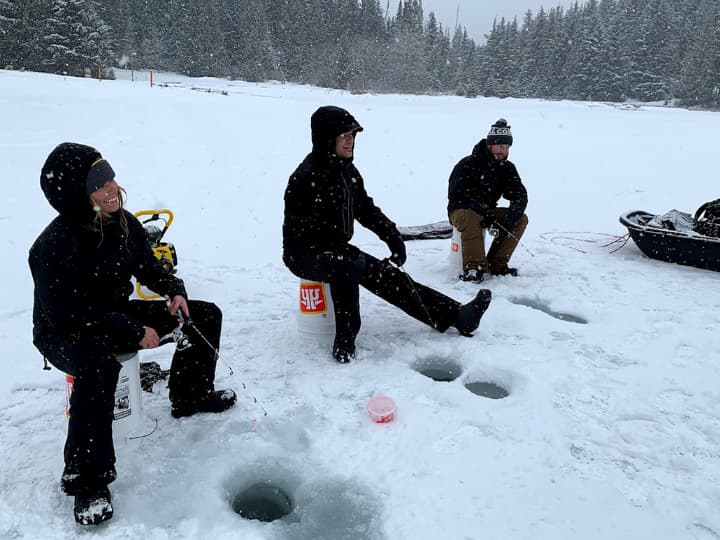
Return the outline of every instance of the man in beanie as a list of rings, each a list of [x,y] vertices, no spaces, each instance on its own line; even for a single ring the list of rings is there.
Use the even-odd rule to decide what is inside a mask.
[[[312,150],[291,176],[284,195],[283,261],[293,274],[304,279],[329,283],[335,311],[336,331],[332,354],[336,362],[347,363],[355,357],[355,340],[360,328],[359,285],[401,309],[414,318],[442,332],[453,326],[463,335],[471,336],[490,302],[490,290],[481,289],[474,300],[464,305],[432,289],[414,281],[400,268],[406,262],[406,248],[396,226],[376,205],[365,189],[363,179],[353,162],[356,135],[364,129],[348,111],[333,105],[318,108],[311,118]],[[372,231],[389,246],[390,258],[381,261],[351,244],[355,220]]]
[[[507,265],[528,223],[528,217],[524,214],[528,201],[527,192],[513,163],[508,160],[509,149],[513,141],[510,127],[505,119],[501,118],[492,125],[486,138],[477,143],[471,155],[463,158],[454,168],[449,178],[448,201],[448,212],[450,223],[461,233],[463,272],[459,277],[464,281],[482,282],[487,271],[493,275],[518,275],[518,270]],[[496,234],[487,255],[485,251],[484,229],[489,229]],[[509,207],[496,207],[501,197],[509,201]]]
[[[169,394],[174,418],[205,412],[221,412],[232,406],[237,398],[232,390],[215,391],[214,378],[222,315],[217,305],[188,299],[183,282],[163,269],[153,254],[142,224],[124,208],[125,191],[117,184],[112,167],[95,148],[75,143],[62,143],[50,153],[41,171],[40,183],[47,200],[59,213],[34,242],[29,254],[29,263],[34,282],[33,343],[51,364],[74,377],[61,487],[64,492],[75,497],[74,516],[79,524],[97,524],[112,517],[113,511],[108,486],[116,477],[112,427],[116,385],[121,367],[116,354],[157,347],[163,338],[180,329],[186,338],[173,356],[169,382]],[[156,292],[169,298],[168,302],[130,301],[132,275]]]

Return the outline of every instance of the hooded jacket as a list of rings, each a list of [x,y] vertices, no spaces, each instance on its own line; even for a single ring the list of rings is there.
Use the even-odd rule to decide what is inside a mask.
[[[487,148],[486,140],[484,138],[475,146],[471,155],[464,158],[454,167],[449,180],[448,197],[448,214],[457,209],[469,209],[481,215],[485,216],[490,209],[496,208],[498,202],[501,197],[510,202],[504,225],[507,229],[512,229],[525,211],[528,201],[527,191],[513,163],[507,160],[497,161]]]
[[[187,296],[182,281],[164,270],[153,254],[142,225],[132,214],[123,209],[99,223],[95,222],[93,209],[86,191],[86,179],[91,166],[101,155],[94,148],[74,143],[63,143],[53,150],[43,166],[40,179],[41,187],[48,201],[60,213],[36,239],[29,252],[29,264],[34,282],[33,341],[41,351],[57,339],[96,339],[109,344],[118,350],[136,349],[144,334],[143,324],[127,316],[126,311],[133,288],[130,277],[134,276],[159,294]],[[120,211],[127,219],[127,231],[120,225]]]
[[[357,133],[363,129],[349,112],[339,107],[327,106],[319,108],[312,116],[311,125],[313,147],[311,152],[291,175],[284,195],[283,250],[284,261],[297,255],[308,256],[324,252],[337,252],[347,245],[353,236],[355,220],[372,231],[384,241],[399,235],[395,223],[385,216],[365,190],[363,178],[352,162],[352,158],[342,159],[335,154],[335,142],[338,135],[350,132]]]

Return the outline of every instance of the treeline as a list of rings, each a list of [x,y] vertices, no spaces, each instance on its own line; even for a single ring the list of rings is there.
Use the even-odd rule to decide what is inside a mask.
[[[576,3],[566,10],[556,8],[533,15],[528,13],[521,24],[502,21],[494,27],[482,52],[476,79],[480,92],[489,95],[584,100],[622,101],[628,99],[643,101],[676,100],[681,104],[717,108],[720,104],[720,0],[591,0],[581,6]]]
[[[497,21],[488,33],[486,45],[478,46],[462,26],[452,31],[439,23],[432,12],[425,18],[421,0],[401,0],[395,13],[387,15],[377,0],[0,0],[0,66],[78,75],[89,69],[93,75],[106,65],[174,71],[193,76],[219,76],[255,81],[273,79],[360,91],[421,93],[438,92],[465,95],[533,97],[557,99],[665,101],[707,107],[720,107],[720,0],[596,0],[526,14],[521,21]]]

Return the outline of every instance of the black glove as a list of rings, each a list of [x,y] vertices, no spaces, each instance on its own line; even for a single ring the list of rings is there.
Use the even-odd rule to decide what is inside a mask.
[[[398,234],[397,234],[387,239],[386,243],[391,253],[390,259],[396,266],[403,266],[407,259],[407,255],[405,245],[402,237]]]

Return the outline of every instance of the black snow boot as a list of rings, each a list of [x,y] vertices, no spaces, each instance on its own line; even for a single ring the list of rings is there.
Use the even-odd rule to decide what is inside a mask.
[[[494,276],[504,276],[509,275],[514,277],[518,277],[518,269],[505,265],[498,268],[491,268],[490,272]]]
[[[348,363],[351,361],[355,360],[355,350],[354,337],[336,336],[333,343],[332,356],[339,363]]]
[[[354,348],[352,349],[339,346],[335,345],[332,354],[334,359],[339,363],[348,363],[351,361],[355,360],[355,353]]]
[[[464,271],[459,277],[460,280],[468,282],[472,282],[479,283],[484,280],[484,272],[482,268],[471,268]]]
[[[454,324],[453,325],[463,336],[472,337],[472,332],[476,330],[483,315],[489,306],[491,301],[491,291],[488,289],[480,289],[474,299],[470,302],[461,306]]]
[[[113,515],[113,510],[110,492],[106,485],[101,487],[88,489],[76,495],[74,505],[74,515],[76,522],[82,525],[96,525],[102,522],[110,519]]]
[[[200,401],[194,402],[174,402],[171,409],[171,415],[176,418],[191,416],[197,413],[220,413],[230,408],[235,404],[237,397],[235,392],[229,388],[224,390],[216,390],[206,398]]]

